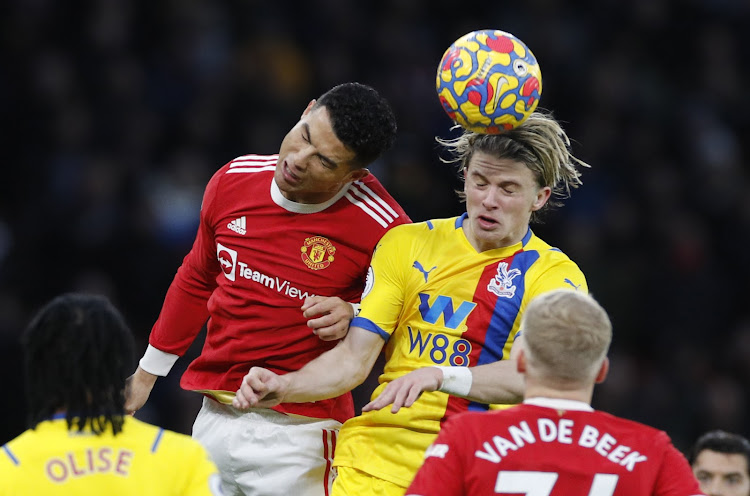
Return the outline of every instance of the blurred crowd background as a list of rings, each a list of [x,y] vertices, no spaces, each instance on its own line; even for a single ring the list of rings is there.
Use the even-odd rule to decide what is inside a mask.
[[[0,141],[3,161],[0,183],[0,371],[4,380],[0,445],[25,429],[25,408],[19,335],[38,306],[63,291],[90,291],[108,295],[125,314],[143,350],[171,279],[194,238],[203,187],[214,171],[234,157],[249,153],[275,153],[286,131],[294,125],[309,100],[342,81],[372,84],[392,102],[401,128],[396,146],[372,168],[415,221],[460,214],[464,210],[453,192],[460,184],[453,169],[441,163],[434,136],[449,137],[451,123],[442,111],[434,89],[436,69],[443,52],[457,38],[475,29],[498,28],[515,34],[534,51],[544,74],[541,107],[552,111],[574,140],[573,151],[593,167],[584,172],[584,186],[534,231],[569,254],[586,273],[591,291],[610,313],[615,327],[611,377],[595,391],[595,407],[666,430],[683,451],[704,431],[715,427],[750,435],[750,194],[750,97],[750,3],[743,0],[536,0],[469,4],[443,0],[321,0],[317,1],[117,0],[7,0],[0,5]],[[201,345],[200,338],[166,380],[160,380],[141,418],[189,433],[200,396],[179,390],[179,376]]]

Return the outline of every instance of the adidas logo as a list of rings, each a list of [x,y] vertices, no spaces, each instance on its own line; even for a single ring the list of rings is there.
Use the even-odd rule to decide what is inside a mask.
[[[227,224],[227,227],[231,230],[239,234],[244,235],[246,234],[246,216],[241,217],[236,219]]]

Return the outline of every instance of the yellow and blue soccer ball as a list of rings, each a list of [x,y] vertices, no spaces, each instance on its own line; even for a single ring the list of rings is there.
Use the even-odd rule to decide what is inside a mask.
[[[535,56],[523,42],[512,34],[498,30],[480,30],[466,34],[454,42],[444,53],[437,71],[436,88],[441,104],[450,118],[467,130],[485,134],[496,134],[520,125],[537,107],[542,91],[541,70]]]

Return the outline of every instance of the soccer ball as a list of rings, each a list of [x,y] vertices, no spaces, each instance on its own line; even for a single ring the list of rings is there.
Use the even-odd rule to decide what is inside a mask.
[[[542,91],[541,70],[534,55],[522,41],[511,34],[500,30],[479,30],[467,34],[458,39],[446,50],[439,64],[436,80],[436,88],[441,104],[450,118],[467,130],[485,134],[496,134],[513,128],[523,123],[537,107]]]

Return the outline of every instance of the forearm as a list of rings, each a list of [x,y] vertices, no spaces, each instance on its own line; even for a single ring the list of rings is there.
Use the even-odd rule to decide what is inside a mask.
[[[466,397],[471,400],[487,404],[514,404],[519,403],[523,400],[524,386],[523,376],[516,370],[516,360],[510,359],[495,362],[470,368],[472,375],[472,382],[470,392]]]
[[[283,380],[287,383],[282,402],[307,402],[336,397],[349,391],[363,382],[367,377],[382,347],[382,340],[368,331],[355,327],[350,329],[347,338],[339,342],[337,346],[316,358],[298,371],[283,375]]]

